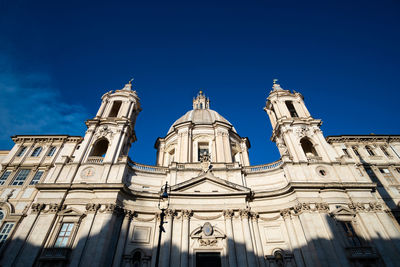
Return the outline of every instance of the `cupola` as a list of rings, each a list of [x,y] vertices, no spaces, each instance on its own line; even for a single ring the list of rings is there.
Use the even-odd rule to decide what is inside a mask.
[[[157,152],[157,165],[164,166],[169,166],[172,162],[183,163],[191,163],[200,162],[202,156],[207,154],[210,158],[212,162],[227,163],[237,162],[245,166],[249,165],[248,152],[250,145],[248,139],[240,137],[231,123],[217,112],[210,109],[210,101],[201,90],[193,100],[193,109],[187,112],[172,124],[167,134],[164,138],[158,138],[155,145]]]

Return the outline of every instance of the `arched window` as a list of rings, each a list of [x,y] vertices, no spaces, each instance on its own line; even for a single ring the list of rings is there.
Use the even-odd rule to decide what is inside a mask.
[[[35,148],[31,155],[33,157],[38,157],[40,154],[42,150],[42,147],[39,147]]]
[[[291,117],[298,117],[298,115],[294,106],[292,102],[293,101],[285,101],[285,103],[287,107]]]
[[[115,101],[114,100],[113,105],[109,114],[109,117],[117,117],[122,103],[122,101]]]
[[[132,266],[135,267],[140,267],[141,265],[141,259],[142,257],[140,252],[138,251],[134,253],[132,257]]]
[[[318,156],[318,155],[314,147],[314,146],[309,139],[305,137],[300,140],[300,143],[304,152],[307,157],[314,157]]]
[[[365,148],[370,156],[375,156],[375,154],[370,146],[365,146]]]
[[[23,155],[25,152],[27,148],[26,146],[22,146],[16,156],[19,157],[23,156]]]
[[[51,146],[47,155],[48,156],[53,156],[56,150],[56,147],[52,146],[52,148]]]
[[[356,156],[360,156],[360,155],[356,146],[353,146],[352,149]]]
[[[285,266],[284,258],[284,254],[282,250],[278,250],[274,252],[274,254],[275,262],[276,266],[281,267]]]
[[[104,138],[97,140],[92,149],[90,156],[93,156],[104,157],[107,151],[109,144],[108,140]]]
[[[1,209],[0,212],[0,224],[3,219],[4,219],[5,215],[3,211]]]

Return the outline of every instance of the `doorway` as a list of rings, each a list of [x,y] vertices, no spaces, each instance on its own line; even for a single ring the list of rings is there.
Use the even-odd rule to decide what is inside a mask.
[[[221,261],[220,252],[197,252],[196,255],[196,267],[221,267]]]

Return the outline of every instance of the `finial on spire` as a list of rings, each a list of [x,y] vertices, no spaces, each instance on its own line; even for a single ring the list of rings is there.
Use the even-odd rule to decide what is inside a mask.
[[[127,82],[129,83],[125,84],[124,88],[121,90],[132,90],[132,83],[134,79],[133,77]]]
[[[281,88],[280,84],[276,83],[278,82],[278,79],[273,79],[273,84],[272,89],[275,91],[279,90],[283,90],[283,88]]]

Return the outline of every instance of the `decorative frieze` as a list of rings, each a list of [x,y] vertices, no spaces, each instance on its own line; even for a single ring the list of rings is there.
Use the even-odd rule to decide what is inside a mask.
[[[330,211],[329,206],[327,203],[316,203],[315,206],[315,210],[316,210],[320,212],[328,212]]]
[[[88,213],[92,213],[97,211],[100,207],[102,205],[94,203],[93,203],[90,203],[86,204],[86,209]]]
[[[106,203],[108,204],[104,204],[104,208],[100,210],[100,212],[105,213],[114,213],[118,215],[123,213],[123,209],[119,206],[115,204],[111,203]]]
[[[239,215],[241,219],[248,219],[250,215],[250,210],[248,209],[243,209],[239,210]]]
[[[218,244],[218,240],[216,239],[199,239],[199,245],[202,246],[216,246]]]
[[[168,218],[172,218],[176,215],[176,211],[173,209],[166,209],[165,212],[166,217]]]
[[[258,221],[259,215],[257,212],[251,212],[250,214],[252,221]]]
[[[352,202],[348,204],[348,206],[349,208],[357,212],[367,212],[382,211],[383,209],[383,207],[381,203],[375,202],[364,203],[360,202]]]
[[[281,210],[280,213],[280,214],[284,219],[289,218],[290,218],[291,213],[291,209],[288,208],[288,209]]]
[[[133,217],[137,216],[137,213],[136,212],[132,210],[124,209],[123,212],[124,212],[124,216],[131,220]]]
[[[323,202],[319,203],[315,203],[313,204],[307,203],[299,203],[293,207],[291,208],[284,209],[280,211],[280,215],[284,218],[285,218],[291,215],[293,209],[294,214],[299,214],[305,212],[326,212],[326,213],[330,211],[329,205],[326,203],[321,203]]]
[[[32,207],[32,212],[34,213],[38,213],[45,208],[46,205],[43,203],[33,203],[31,207]]]
[[[57,212],[65,209],[66,207],[66,205],[63,205],[55,203],[51,203],[49,204],[48,205],[48,210],[47,208],[46,212],[51,213],[57,213]]]
[[[308,203],[300,203],[298,204],[293,208],[295,213],[297,213],[295,214],[303,212],[307,211],[310,211],[311,209],[310,204]]]

